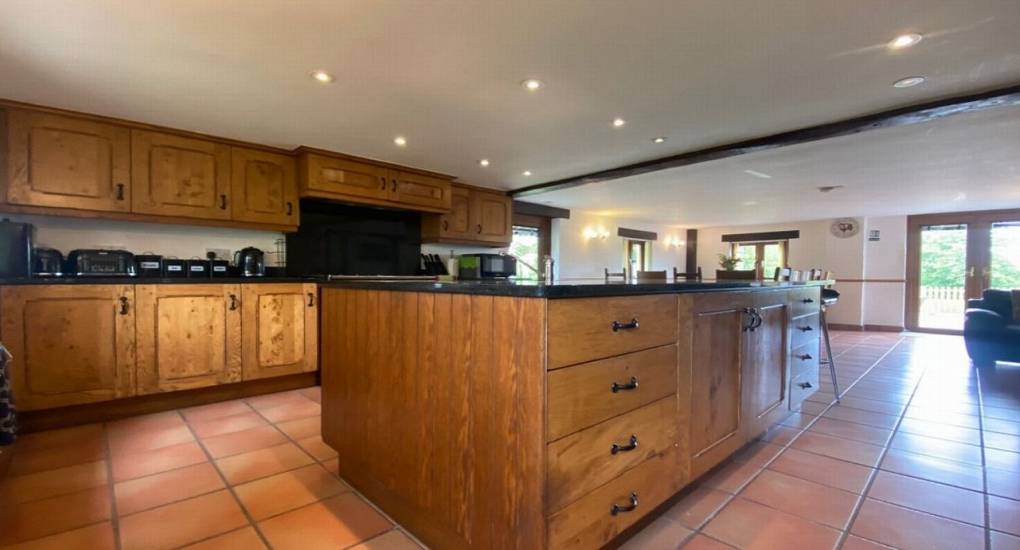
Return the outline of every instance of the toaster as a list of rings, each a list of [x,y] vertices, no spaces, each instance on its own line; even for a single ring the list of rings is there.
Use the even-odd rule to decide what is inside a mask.
[[[64,258],[61,252],[55,249],[49,248],[35,248],[32,252],[32,272],[34,277],[59,277],[63,275],[64,262]]]
[[[65,273],[75,276],[84,277],[108,276],[119,277],[133,277],[137,275],[137,268],[133,254],[129,252],[120,250],[108,250],[78,249],[70,252],[65,263]]]

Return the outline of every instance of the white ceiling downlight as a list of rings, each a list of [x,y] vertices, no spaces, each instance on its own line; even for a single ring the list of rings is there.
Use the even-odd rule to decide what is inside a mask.
[[[656,137],[652,139],[652,142],[656,144],[661,144],[667,141],[667,137]]]
[[[393,141],[396,146],[400,147],[404,147],[407,145],[407,141],[405,137],[401,136],[396,136]]]
[[[893,83],[893,87],[898,88],[908,88],[916,86],[921,84],[925,82],[926,78],[922,76],[913,76],[900,79]]]
[[[480,166],[484,167],[488,167],[490,165],[490,161],[487,159],[480,159],[478,162]]]
[[[913,46],[919,43],[923,38],[922,34],[912,33],[908,33],[897,36],[887,44],[888,48],[892,50],[902,50]]]
[[[540,89],[544,88],[545,84],[541,80],[535,79],[526,79],[521,82],[521,86],[530,92],[534,92]]]
[[[335,78],[329,73],[325,71],[321,70],[315,70],[310,73],[310,76],[315,80],[320,83],[326,84],[334,82]]]
[[[614,128],[619,128],[625,125],[626,121],[622,118],[618,117],[613,119],[611,123]]]

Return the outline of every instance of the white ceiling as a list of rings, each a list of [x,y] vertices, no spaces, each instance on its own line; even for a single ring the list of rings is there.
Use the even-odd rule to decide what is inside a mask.
[[[477,184],[510,189],[932,99],[1014,84],[1020,81],[1020,8],[1019,0],[755,0],[627,0],[357,0],[215,0],[5,0],[0,3],[0,97],[103,114],[290,148],[303,144],[440,171]],[[926,39],[909,50],[889,52],[884,43],[903,32],[922,32]],[[892,89],[891,82],[917,73],[929,78],[925,85],[907,89]],[[519,81],[530,77],[541,78],[548,86],[536,93],[524,92]],[[337,76],[332,85],[317,84],[307,74],[321,68]],[[619,130],[609,125],[616,115],[629,121]],[[393,146],[395,135],[407,136],[407,148]],[[658,211],[647,215],[674,220],[674,214]],[[666,144],[651,144],[651,137],[668,136]],[[476,164],[481,157],[492,160],[488,169]]]

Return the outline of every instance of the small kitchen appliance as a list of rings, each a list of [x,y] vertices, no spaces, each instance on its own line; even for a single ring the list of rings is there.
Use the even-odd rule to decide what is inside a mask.
[[[516,274],[516,259],[512,256],[482,253],[480,254],[465,254],[459,256],[459,278],[468,280],[491,279],[498,279],[507,278]]]
[[[137,276],[137,269],[133,253],[121,250],[77,249],[70,252],[65,263],[65,273],[73,276],[86,277],[99,277],[103,276],[118,277],[132,277]]]
[[[235,252],[234,261],[238,276],[243,277],[261,277],[265,276],[266,270],[264,252],[257,248],[251,247],[247,247]]]
[[[4,219],[0,224],[0,278],[14,278],[31,276],[32,240],[32,224],[17,223]]]
[[[63,276],[64,259],[63,255],[60,251],[50,248],[35,248],[32,252],[32,277],[59,277]]]

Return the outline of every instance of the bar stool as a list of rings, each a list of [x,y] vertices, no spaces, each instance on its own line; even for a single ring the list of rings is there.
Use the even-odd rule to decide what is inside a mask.
[[[840,295],[840,293],[834,289],[828,288],[821,288],[821,295],[820,322],[821,325],[824,343],[824,358],[820,360],[820,364],[824,365],[828,365],[834,390],[834,395],[837,403],[841,401],[841,396],[836,375],[836,369],[832,351],[829,330],[826,317],[826,310],[837,303]]]

